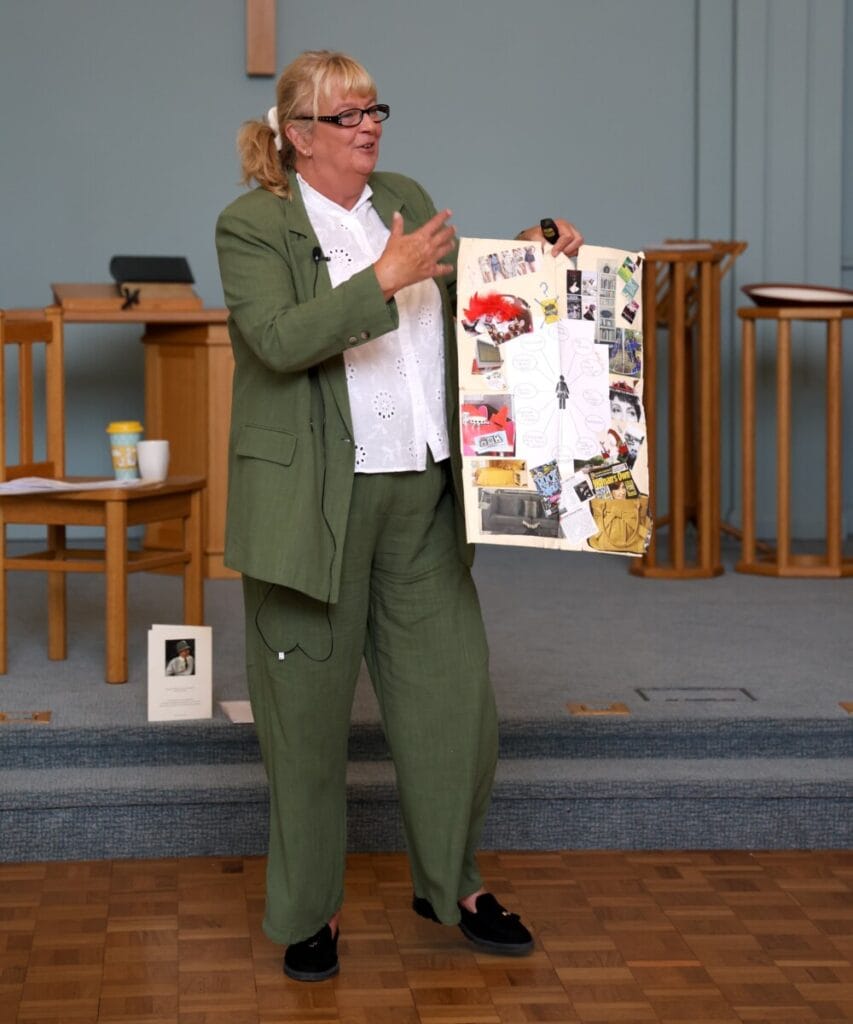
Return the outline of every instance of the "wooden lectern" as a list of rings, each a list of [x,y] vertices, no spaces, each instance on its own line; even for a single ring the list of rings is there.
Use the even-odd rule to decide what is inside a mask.
[[[650,511],[656,508],[656,485],[662,477],[657,466],[657,330],[661,325],[668,330],[668,508],[664,515],[654,515],[655,529],[647,554],[630,565],[630,572],[647,577],[677,579],[712,577],[723,572],[720,556],[720,301],[721,280],[748,243],[735,241],[671,240],[645,251],[643,274],[643,335],[645,391],[646,436],[649,470]],[[686,527],[690,520],[695,524],[697,534],[695,552],[688,552]],[[661,552],[656,530],[668,527],[667,554]]]
[[[203,475],[208,480],[203,499],[203,572],[207,578],[237,577],[223,565],[228,426],[230,419],[233,361],[226,325],[228,310],[205,307],[190,286],[142,286],[138,304],[123,310],[124,300],[113,284],[53,284],[55,300],[62,307],[64,323],[144,323],[145,365],[145,437],[167,439],[170,443],[170,473],[177,475]],[[147,529],[145,547],[172,549],[179,546],[176,526],[164,524]]]

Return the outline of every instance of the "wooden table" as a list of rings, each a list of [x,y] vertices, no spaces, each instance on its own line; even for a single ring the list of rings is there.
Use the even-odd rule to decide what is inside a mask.
[[[837,577],[853,575],[853,559],[842,556],[842,325],[844,320],[853,319],[853,308],[814,305],[781,307],[744,307],[737,311],[742,323],[742,497],[743,507],[742,556],[735,569],[739,572],[790,577]],[[824,554],[793,554],[791,550],[790,498],[791,492],[791,325],[794,320],[826,324],[826,473],[825,504],[826,539]],[[768,550],[765,544],[757,551],[755,486],[756,472],[756,322],[774,321],[776,329],[776,548]]]
[[[720,287],[722,278],[747,243],[735,241],[673,240],[645,251],[643,270],[643,300],[644,400],[649,477],[650,506],[656,529],[644,558],[631,561],[632,574],[658,578],[698,578],[715,576],[723,572],[720,554]],[[657,462],[657,326],[664,325],[668,332],[668,510],[661,516],[654,514],[659,477]],[[686,528],[689,519],[695,523],[697,535],[695,556],[688,555]],[[668,551],[664,556],[657,541],[657,529],[668,526]],[[692,345],[694,327],[698,336],[698,346]]]
[[[225,308],[204,308],[198,299],[188,308],[179,308],[176,303],[147,303],[122,311],[120,297],[113,297],[111,302],[74,301],[83,286],[53,285],[54,293],[63,309],[64,323],[132,323],[145,325],[142,341],[145,346],[145,435],[150,438],[162,438],[170,441],[170,475],[205,475],[208,484],[203,497],[203,562],[205,578],[230,578],[238,575],[223,565],[227,476],[227,456],[233,362],[226,324],[228,312]],[[178,524],[162,524],[146,530],[145,547],[178,548]],[[94,294],[108,286],[89,286]]]

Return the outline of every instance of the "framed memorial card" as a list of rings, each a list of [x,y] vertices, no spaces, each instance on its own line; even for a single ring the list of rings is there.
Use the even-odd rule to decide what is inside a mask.
[[[458,268],[457,344],[459,364],[459,412],[468,541],[641,556],[651,537],[645,416],[643,410],[642,253],[584,245],[575,258],[551,255],[550,246],[521,240],[461,239]]]
[[[212,631],[210,626],[153,625],[148,632],[148,721],[173,721],[212,718]]]

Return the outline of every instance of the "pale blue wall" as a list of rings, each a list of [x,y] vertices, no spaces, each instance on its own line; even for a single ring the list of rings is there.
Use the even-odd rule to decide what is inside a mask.
[[[391,0],[279,2],[279,58],[282,64],[306,47],[344,47],[368,64],[395,113],[384,135],[381,166],[416,175],[441,205],[452,206],[460,234],[507,235],[549,213],[574,217],[590,241],[639,248],[671,235],[738,236],[750,241],[749,259],[727,285],[728,311],[735,305],[734,284],[784,275],[833,283],[841,279],[843,0],[599,0],[595,3],[541,0],[522,5],[503,0],[440,0],[418,5]],[[211,234],[217,212],[239,191],[234,136],[242,119],[261,114],[273,101],[273,80],[244,75],[243,0],[5,0],[0,11],[0,124],[5,142],[0,159],[0,306],[45,304],[51,280],[106,280],[109,257],[118,252],[186,254],[206,303],[221,303]],[[72,471],[107,471],[103,426],[111,417],[142,414],[142,354],[137,332],[128,328],[68,329],[69,465]],[[736,519],[738,495],[735,434],[727,425],[724,436],[725,506]],[[726,419],[734,423],[735,342],[729,317],[725,325]],[[845,253],[853,254],[852,196],[846,195]],[[806,532],[812,528],[808,503],[801,502],[795,518]],[[799,195],[794,226],[788,229],[790,196]],[[847,494],[850,501],[853,457],[848,456]]]
[[[736,5],[734,40],[735,63],[733,181],[733,233],[750,241],[750,247],[735,267],[734,283],[772,281],[841,284],[841,212],[844,204],[842,172],[844,123],[843,103],[845,3],[841,0],[741,0]],[[795,324],[793,335],[793,455],[794,529],[811,537],[824,532],[825,442],[825,348],[823,329]],[[765,415],[758,425],[758,528],[772,531],[775,499],[775,446],[773,417]],[[772,333],[758,330],[758,378],[760,407],[773,411],[775,362]],[[728,366],[733,395],[729,405],[736,423],[739,403],[736,389],[739,347],[735,341]],[[852,494],[853,457],[848,449],[846,456],[848,508]],[[739,473],[738,444],[734,444],[729,465]],[[735,476],[733,518],[737,518],[737,480]]]

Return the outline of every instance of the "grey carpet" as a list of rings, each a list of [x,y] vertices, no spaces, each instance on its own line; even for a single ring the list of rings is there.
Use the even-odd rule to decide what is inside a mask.
[[[656,581],[633,577],[622,558],[484,547],[474,567],[490,640],[492,669],[501,720],[501,759],[483,843],[486,848],[788,848],[853,846],[853,719],[839,703],[853,700],[849,639],[853,608],[853,580],[779,580],[732,573],[735,550],[726,550],[727,574],[702,581]],[[0,712],[51,710],[50,725],[0,725],[0,861],[261,853],[265,844],[267,790],[252,726],[230,724],[215,702],[245,698],[240,583],[208,580],[205,600],[214,639],[214,718],[208,721],[152,724],[146,722],[146,639],[148,626],[180,617],[180,581],[170,577],[137,575],[130,580],[130,680],[113,687],[103,682],[102,579],[91,575],[69,578],[69,658],[60,664],[46,659],[45,583],[39,574],[14,574],[9,585],[9,673],[0,679]],[[349,843],[352,850],[400,849],[403,841],[393,779],[369,682],[362,672],[354,709],[349,772]],[[570,702],[601,708],[617,701],[629,707],[627,717],[575,717],[566,710]]]
[[[627,560],[619,557],[480,547],[474,568],[490,640],[492,673],[503,722],[561,719],[569,702],[600,706],[619,701],[629,705],[632,721],[784,719],[837,720],[846,716],[838,702],[853,699],[850,634],[853,627],[853,580],[780,580],[732,573],[734,550],[726,553],[729,571],[717,578],[697,581],[666,581],[637,578],[627,573]],[[151,623],[180,621],[180,582],[175,578],[139,573],[130,579],[129,620],[130,679],[126,685],[108,686],[103,681],[103,586],[99,576],[74,576],[69,579],[69,656],[66,662],[50,662],[46,655],[45,583],[41,574],[15,573],[9,579],[9,673],[0,679],[0,711],[51,709],[55,726],[111,726],[146,722],[146,632]],[[237,581],[206,581],[207,622],[213,627],[215,715],[218,701],[245,698],[241,588]],[[376,722],[379,712],[363,671],[352,716],[357,723]]]

